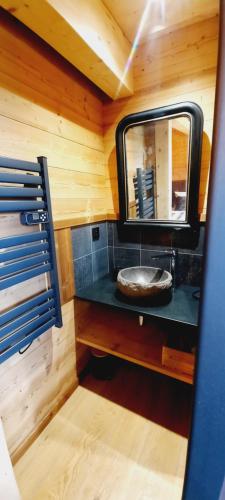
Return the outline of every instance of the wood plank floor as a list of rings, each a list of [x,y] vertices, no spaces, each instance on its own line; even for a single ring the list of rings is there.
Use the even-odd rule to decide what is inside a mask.
[[[97,381],[89,374],[35,442],[15,466],[15,473],[23,500],[43,500],[48,499],[77,500],[177,500],[181,498],[186,456],[187,441],[192,391],[190,386],[128,363],[121,363],[117,368],[113,381]]]

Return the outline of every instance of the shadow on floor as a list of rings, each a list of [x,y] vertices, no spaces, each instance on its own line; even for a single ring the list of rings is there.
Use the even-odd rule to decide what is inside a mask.
[[[90,364],[80,378],[80,385],[119,405],[124,407],[137,414],[184,437],[188,437],[189,433],[191,417],[193,391],[193,387],[184,383],[117,358],[113,358],[114,368],[114,377],[110,380],[97,380],[91,373]]]

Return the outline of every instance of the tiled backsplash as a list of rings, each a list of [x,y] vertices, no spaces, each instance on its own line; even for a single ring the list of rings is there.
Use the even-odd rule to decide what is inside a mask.
[[[205,231],[204,226],[200,226],[200,234],[189,233],[185,230],[176,230],[171,233],[162,229],[135,231],[132,229],[121,227],[119,223],[113,222],[108,222],[109,270],[111,270],[115,267],[128,267],[132,265],[143,265],[156,267],[158,266],[170,270],[170,258],[167,257],[158,259],[153,259],[154,256],[164,253],[172,248],[177,248],[179,253],[177,269],[177,273],[178,283],[184,283],[199,286],[201,282],[202,266],[204,235]]]
[[[153,259],[154,256],[163,253],[172,248],[178,248],[179,253],[177,271],[178,283],[184,283],[199,286],[201,281],[202,267],[202,261],[204,237],[204,226],[201,226],[199,234],[188,234],[185,230],[174,231],[170,233],[161,229],[140,231],[120,226],[118,222],[113,221],[87,225],[78,227],[72,230],[73,252],[76,290],[86,287],[103,276],[112,271],[115,267],[122,268],[131,266],[144,265],[156,267],[158,266],[170,270],[170,258]],[[92,240],[92,228],[99,227],[100,231],[99,239],[95,241]]]
[[[72,229],[72,234],[73,256],[74,261],[75,283],[77,290],[88,286],[92,283],[108,273],[109,271],[108,244],[108,233],[107,222],[101,223],[82,226]],[[99,239],[95,241],[92,240],[92,228],[99,227]]]

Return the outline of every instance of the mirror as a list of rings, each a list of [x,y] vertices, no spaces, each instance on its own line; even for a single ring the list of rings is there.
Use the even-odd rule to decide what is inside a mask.
[[[201,141],[203,122],[201,109],[195,103],[182,103],[171,106],[129,115],[122,120],[118,126],[116,136],[120,202],[120,212],[123,222],[127,224],[171,226],[191,226],[197,223],[198,217],[198,195],[201,149]]]
[[[128,219],[136,219],[178,220],[185,221],[187,216],[187,192],[188,184],[189,152],[191,125],[189,117],[184,116],[175,118],[149,121],[143,124],[139,124],[129,127],[125,132],[125,140],[128,186]]]

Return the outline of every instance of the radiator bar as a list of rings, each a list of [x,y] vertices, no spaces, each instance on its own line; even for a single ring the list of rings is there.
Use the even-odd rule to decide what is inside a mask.
[[[41,189],[36,188],[20,187],[15,187],[3,186],[5,187],[0,186],[0,197],[3,198],[22,198],[43,197],[43,190]]]
[[[11,333],[32,319],[39,316],[41,314],[54,307],[54,299],[50,299],[29,311],[10,322],[0,328],[0,338]]]
[[[53,317],[55,313],[55,309],[51,309],[37,318],[32,320],[31,322],[24,326],[19,329],[15,332],[10,335],[10,338],[7,337],[1,340],[0,341],[0,352],[6,348],[9,344],[9,341],[11,345],[12,344],[18,340],[20,340],[22,335],[24,337],[30,333],[35,329],[40,326]]]
[[[16,353],[21,349],[27,345],[31,343],[38,337],[48,330],[53,326],[54,326],[56,319],[54,316],[52,319],[51,319],[46,323],[37,329],[29,335],[6,350],[0,354],[0,363],[1,363]]]
[[[19,248],[4,252],[0,252],[0,262],[6,262],[6,261],[18,259],[20,257],[24,257],[26,256],[35,254],[49,249],[49,243],[47,242],[43,242],[45,243],[41,243],[34,245],[30,245],[26,247]]]
[[[24,259],[14,262],[11,264],[5,265],[0,267],[0,278],[2,278],[11,274],[21,272],[19,271],[24,271],[29,268],[37,265],[45,261],[47,261],[46,262],[50,260],[50,254],[47,252],[45,252],[30,258]]]
[[[52,288],[48,290],[43,292],[30,299],[27,300],[20,304],[16,306],[12,309],[8,311],[4,312],[0,314],[0,326],[1,326],[30,310],[32,308],[39,305],[47,300],[52,298],[54,296],[54,292]]]
[[[0,249],[11,247],[22,244],[29,243],[42,240],[47,238],[47,231],[40,231],[36,232],[30,233],[14,236],[6,237],[0,239]]]
[[[32,162],[14,159],[11,159],[7,157],[0,157],[0,165],[1,167],[5,167],[13,169],[23,170],[28,171],[39,172],[41,171],[41,167],[39,163],[37,162]]]
[[[46,206],[44,201],[10,201],[6,200],[8,201],[0,201],[0,213],[15,212],[19,212],[29,210],[37,210],[42,209]]]
[[[25,281],[32,278],[40,275],[50,271],[51,269],[51,264],[49,263],[47,264],[42,264],[42,265],[30,270],[23,272],[20,273],[12,277],[6,278],[1,280],[0,283],[0,290],[4,290],[10,287]]]
[[[34,185],[41,185],[42,183],[42,177],[38,175],[17,174],[11,174],[4,172],[0,172],[0,182],[5,183],[21,184]]]

